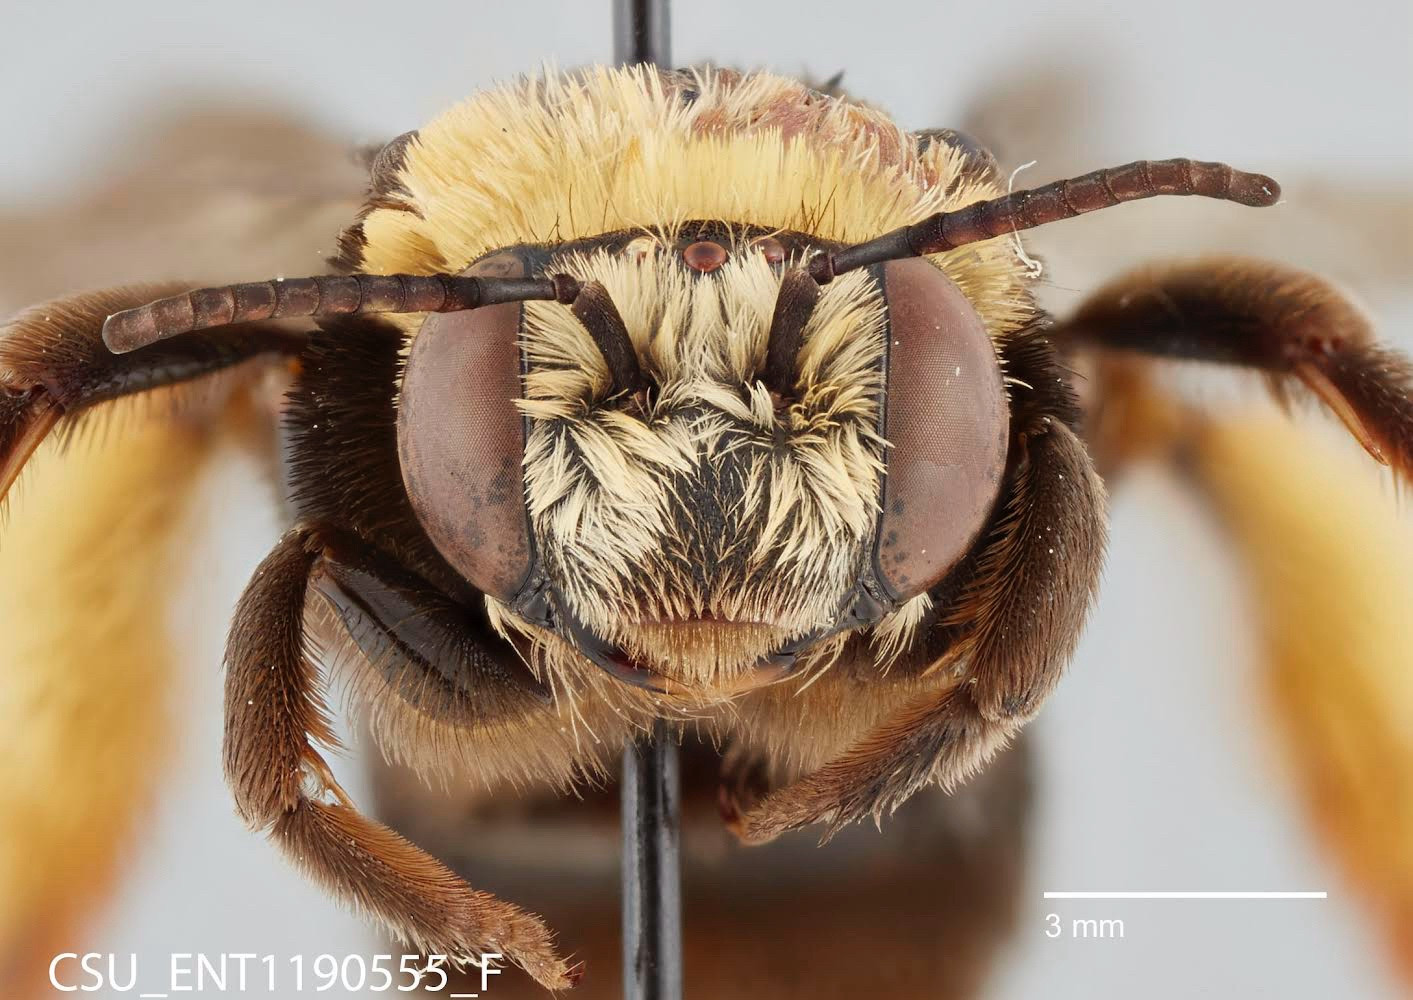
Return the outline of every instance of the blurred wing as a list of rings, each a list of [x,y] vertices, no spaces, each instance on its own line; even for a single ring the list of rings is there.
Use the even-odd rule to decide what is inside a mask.
[[[1361,456],[1340,453],[1274,416],[1210,421],[1194,442],[1195,466],[1246,568],[1265,651],[1266,680],[1279,737],[1316,828],[1321,832],[1349,881],[1379,919],[1400,972],[1413,985],[1413,531]]]
[[[106,896],[164,767],[172,720],[168,694],[176,665],[168,641],[168,603],[179,566],[183,509],[207,454],[210,432],[193,422],[151,419],[124,435],[120,445],[96,441],[67,451],[48,446],[30,462],[11,507],[0,550],[0,636],[4,637],[6,667],[0,695],[0,860],[0,984],[15,996],[35,982],[93,904]]]
[[[0,996],[39,990],[48,962],[114,888],[164,773],[180,707],[167,696],[175,671],[193,668],[176,660],[168,641],[171,589],[182,568],[183,533],[194,488],[218,441],[233,429],[275,469],[274,395],[226,378],[175,411],[144,398],[121,406],[122,420],[100,412],[92,428],[65,451],[49,445],[34,457],[12,493],[8,521],[0,531],[0,627],[6,663],[0,679],[0,917]],[[133,126],[130,146],[93,157],[106,165],[96,185],[38,210],[0,204],[0,246],[16,249],[0,257],[0,313],[82,288],[181,276],[223,281],[266,277],[286,271],[316,272],[360,201],[367,174],[341,146],[285,115],[255,111],[236,101],[162,116]]]
[[[1380,921],[1402,976],[1413,984],[1413,560],[1413,533],[1365,456],[1329,446],[1276,415],[1198,417],[1205,430],[1193,436],[1192,412],[1150,385],[1148,365],[1109,361],[1080,380],[1080,391],[1102,399],[1109,426],[1088,427],[1091,448],[1106,477],[1156,455],[1197,473],[1246,569],[1266,652],[1264,668],[1283,755],[1305,797],[1309,816],[1348,879]],[[1140,206],[1091,225],[1037,230],[1026,242],[1033,254],[1051,262],[1041,300],[1058,314],[1067,314],[1097,281],[1151,257],[1219,252],[1285,260],[1349,283],[1387,314],[1407,305],[1408,261],[1413,258],[1413,188],[1401,173],[1365,179],[1356,185],[1300,163],[1263,165],[1284,185],[1286,204],[1257,223],[1243,215],[1192,207]],[[1023,70],[985,83],[960,126],[992,146],[1006,170],[1035,159],[1048,177],[1092,168],[1091,137],[1110,134],[1117,106],[1102,95],[1119,92],[1094,61],[1081,65],[1038,51]],[[1071,99],[1075,93],[1098,95],[1093,101]]]

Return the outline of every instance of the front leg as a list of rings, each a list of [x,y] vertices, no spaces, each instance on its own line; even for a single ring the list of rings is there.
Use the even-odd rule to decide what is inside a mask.
[[[538,918],[487,893],[474,890],[448,868],[393,831],[361,815],[335,780],[315,744],[336,745],[314,665],[307,653],[304,624],[306,597],[313,583],[339,610],[360,616],[361,646],[372,642],[368,629],[381,628],[386,647],[404,654],[402,669],[422,669],[477,680],[493,704],[537,698],[533,677],[520,677],[455,626],[451,603],[415,608],[418,592],[409,574],[389,581],[376,574],[377,557],[360,555],[337,533],[305,525],[289,532],[260,566],[237,607],[227,652],[225,768],[240,814],[253,828],[267,829],[289,857],[332,894],[379,920],[415,948],[465,963],[489,953],[501,953],[550,990],[570,987],[578,976],[556,953],[550,932]],[[401,605],[397,618],[384,617]],[[408,629],[419,630],[414,643]]]
[[[1316,276],[1279,264],[1243,258],[1219,258],[1148,266],[1117,279],[1094,294],[1052,334],[1060,345],[1092,352],[1100,365],[1093,432],[1101,445],[1120,453],[1135,450],[1136,441],[1162,419],[1141,395],[1143,371],[1123,363],[1153,357],[1223,363],[1251,368],[1264,374],[1277,399],[1284,402],[1291,390],[1303,386],[1336,415],[1372,456],[1406,478],[1413,475],[1413,365],[1405,355],[1377,343],[1367,318],[1331,285]],[[1125,405],[1131,406],[1129,416],[1116,416]]]

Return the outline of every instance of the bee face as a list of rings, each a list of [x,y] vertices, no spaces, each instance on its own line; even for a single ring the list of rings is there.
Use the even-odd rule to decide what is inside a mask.
[[[409,356],[399,423],[404,475],[417,514],[447,559],[516,618],[556,632],[580,653],[632,683],[723,697],[774,679],[795,666],[795,655],[850,626],[871,625],[940,579],[974,539],[995,500],[1005,459],[1006,411],[993,349],[978,316],[955,286],[925,261],[888,265],[844,275],[800,308],[786,301],[787,274],[821,246],[807,235],[693,223],[668,232],[620,234],[552,249],[516,248],[488,255],[469,270],[505,278],[556,272],[603,290],[630,374],[593,319],[547,301],[428,319]]]
[[[1106,494],[1080,434],[1081,415],[1060,350],[1093,353],[1099,414],[1156,426],[1118,429],[1188,458],[1210,452],[1206,417],[1149,394],[1144,356],[1244,363],[1263,371],[1279,395],[1309,388],[1407,482],[1413,466],[1413,363],[1378,344],[1356,310],[1321,280],[1250,260],[1169,265],[1124,277],[1055,329],[1035,307],[1017,232],[1144,197],[1192,194],[1260,207],[1280,196],[1271,178],[1192,160],[1141,161],[1003,195],[985,151],[949,130],[910,136],[881,113],[770,75],[636,68],[527,81],[455,108],[377,157],[368,206],[340,240],[347,273],[196,289],[142,287],[72,297],[24,313],[0,342],[0,494],[44,436],[98,403],[260,364],[293,379],[286,412],[292,526],[262,563],[237,606],[227,652],[225,766],[239,812],[334,893],[375,915],[418,950],[475,962],[492,947],[554,991],[574,982],[547,929],[527,912],[463,884],[435,859],[357,812],[318,749],[333,742],[317,663],[347,673],[347,687],[388,758],[457,782],[551,786],[595,775],[647,725],[695,726],[727,755],[722,811],[741,840],[757,844],[814,822],[839,827],[890,811],[925,785],[962,783],[1039,710],[1073,651],[1100,577],[1106,536]],[[153,515],[119,482],[118,503],[86,505],[141,526]],[[775,688],[753,690],[799,664],[820,665]],[[775,788],[747,803],[753,770]]]
[[[872,537],[883,464],[879,409],[886,314],[876,285],[866,274],[821,296],[789,373],[771,385],[763,370],[784,260],[771,264],[769,235],[686,231],[613,251],[562,254],[555,264],[586,282],[599,281],[619,308],[650,388],[636,398],[617,397],[589,338],[557,309],[530,309],[526,326],[527,500],[538,544],[572,615],[641,669],[697,686],[733,686],[748,673],[765,680],[789,663],[772,660],[788,643],[830,628],[859,576]]]

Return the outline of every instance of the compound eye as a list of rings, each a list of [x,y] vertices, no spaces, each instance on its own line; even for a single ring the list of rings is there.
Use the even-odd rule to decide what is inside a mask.
[[[456,570],[482,592],[507,602],[517,594],[529,574],[531,559],[522,470],[524,447],[523,420],[513,401],[522,395],[519,345],[522,303],[507,303],[478,309],[429,316],[413,341],[402,385],[396,425],[403,480],[414,511],[433,544]],[[524,277],[527,269],[519,256],[506,251],[480,260],[462,274],[491,277]]]
[[[994,348],[979,314],[959,288],[928,260],[912,259],[884,264],[884,287],[889,319],[885,420],[887,470],[875,556],[878,578],[899,602],[936,585],[975,543],[999,495],[1007,454],[1009,411]]]

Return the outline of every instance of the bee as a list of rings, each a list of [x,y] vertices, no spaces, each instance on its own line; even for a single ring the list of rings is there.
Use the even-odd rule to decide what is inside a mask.
[[[23,312],[0,339],[0,490],[8,489],[39,444],[116,398],[285,370],[283,459],[295,523],[256,570],[235,611],[226,656],[225,770],[240,815],[326,888],[420,949],[466,961],[498,952],[553,990],[578,977],[539,917],[468,884],[433,856],[361,813],[324,761],[335,743],[321,667],[343,672],[358,712],[387,756],[433,779],[568,789],[595,780],[634,736],[662,719],[764,770],[768,787],[749,794],[727,774],[723,819],[749,845],[817,824],[827,833],[890,812],[925,786],[959,787],[1017,735],[1057,685],[1096,594],[1106,546],[1105,472],[1157,437],[1179,442],[1200,428],[1201,414],[1161,405],[1146,381],[1151,361],[1172,357],[1255,369],[1282,400],[1303,390],[1335,415],[1372,456],[1406,479],[1413,461],[1413,369],[1328,282],[1277,264],[1233,258],[1155,265],[1119,278],[1058,322],[1038,308],[1020,232],[1144,197],[1186,195],[1268,207],[1280,197],[1272,178],[1190,159],[1143,161],[1013,192],[982,145],[952,129],[907,133],[880,110],[772,74],[640,67],[545,75],[480,95],[390,143],[373,158],[367,204],[341,237],[336,274],[203,288],[174,283],[77,294]],[[1073,368],[1090,372],[1081,399]]]

